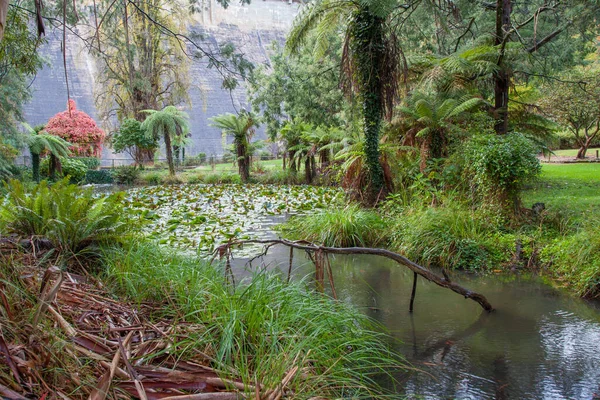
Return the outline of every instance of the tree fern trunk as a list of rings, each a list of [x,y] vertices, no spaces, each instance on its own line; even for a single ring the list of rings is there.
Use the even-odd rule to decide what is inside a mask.
[[[55,156],[52,154],[50,154],[49,167],[49,174],[50,180],[56,180],[57,160],[56,156]]]
[[[31,153],[32,163],[32,172],[33,180],[38,183],[40,182],[40,154],[38,153]]]
[[[175,170],[173,158],[173,154],[170,135],[166,132],[164,135],[164,140],[166,149],[166,153],[167,161],[169,169],[169,175],[171,176],[175,176]]]
[[[236,141],[236,148],[238,167],[239,174],[242,182],[245,183],[249,180],[250,173],[249,175],[250,162],[248,152],[248,145],[246,140],[242,139]]]
[[[511,0],[497,0],[496,11],[496,32],[495,45],[500,46],[500,55],[498,61],[498,70],[494,75],[494,110],[496,114],[496,119],[495,130],[497,134],[504,134],[508,132],[508,109],[509,95],[510,75],[507,67],[504,61],[505,51],[505,47],[510,38],[505,36],[511,27],[511,13],[512,9]]]

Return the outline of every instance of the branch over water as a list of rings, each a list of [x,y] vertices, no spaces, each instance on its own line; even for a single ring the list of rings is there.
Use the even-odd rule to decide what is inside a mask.
[[[489,312],[495,310],[484,295],[470,290],[452,282],[449,278],[437,275],[428,269],[414,262],[399,254],[386,249],[359,247],[351,247],[343,248],[322,246],[306,241],[291,241],[283,239],[255,239],[229,242],[218,247],[215,251],[215,255],[224,254],[233,247],[246,244],[262,244],[266,246],[263,254],[267,252],[273,245],[283,245],[292,248],[304,250],[311,253],[319,252],[323,252],[327,254],[341,254],[352,255],[361,254],[382,256],[391,259],[408,268],[425,279],[436,284],[441,287],[449,289],[461,295],[478,303],[485,310]]]

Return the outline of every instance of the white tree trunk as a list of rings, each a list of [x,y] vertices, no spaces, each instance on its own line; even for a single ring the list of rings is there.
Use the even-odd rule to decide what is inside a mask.
[[[0,0],[0,41],[3,39],[4,31],[6,27],[6,23],[8,8],[8,0]]]

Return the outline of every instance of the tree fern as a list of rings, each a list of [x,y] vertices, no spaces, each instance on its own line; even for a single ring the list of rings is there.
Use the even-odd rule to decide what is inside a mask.
[[[166,153],[170,176],[175,176],[175,169],[173,157],[172,140],[175,136],[185,135],[189,130],[189,115],[173,106],[166,106],[162,111],[154,110],[143,110],[149,114],[141,126],[149,137],[158,138],[162,136],[165,143]]]
[[[237,115],[229,113],[222,114],[211,118],[211,126],[221,129],[224,136],[233,136],[236,150],[238,168],[241,180],[244,182],[248,182],[250,171],[250,144],[251,138],[254,132],[254,128],[258,123],[257,117],[251,112],[244,111]]]

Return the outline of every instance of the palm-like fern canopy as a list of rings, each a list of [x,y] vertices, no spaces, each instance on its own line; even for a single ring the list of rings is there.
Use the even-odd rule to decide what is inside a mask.
[[[221,129],[224,135],[232,135],[236,140],[243,139],[257,123],[256,117],[252,113],[244,112],[237,115],[230,113],[221,114],[209,119],[212,121],[211,126]]]
[[[158,138],[166,134],[172,137],[181,133],[189,130],[189,115],[185,112],[180,110],[174,106],[168,106],[161,110],[145,110],[143,111],[149,114],[142,124],[142,129],[145,130],[147,135],[153,137]]]
[[[44,150],[48,150],[52,154],[57,157],[66,157],[70,154],[69,147],[71,144],[62,138],[54,135],[47,134],[42,131],[38,132],[26,123],[22,123],[29,135],[26,137],[25,142],[32,154],[41,154]]]

